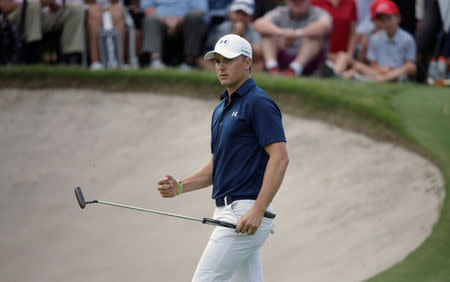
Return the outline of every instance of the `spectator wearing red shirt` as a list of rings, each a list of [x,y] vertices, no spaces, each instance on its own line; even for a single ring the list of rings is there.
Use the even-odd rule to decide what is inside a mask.
[[[338,52],[345,52],[348,54],[353,55],[356,44],[356,39],[355,32],[357,17],[357,8],[354,0],[311,0],[311,5],[324,9],[331,15],[333,22],[333,29],[329,39],[329,52],[328,56],[333,62]]]

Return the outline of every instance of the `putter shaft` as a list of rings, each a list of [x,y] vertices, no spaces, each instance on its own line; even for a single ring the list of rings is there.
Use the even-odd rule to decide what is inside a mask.
[[[176,214],[164,212],[148,209],[120,204],[108,202],[106,201],[96,200],[95,202],[106,205],[119,207],[142,211],[147,212],[163,215],[174,217],[191,220],[201,222],[204,220],[200,218],[191,217],[177,214]]]

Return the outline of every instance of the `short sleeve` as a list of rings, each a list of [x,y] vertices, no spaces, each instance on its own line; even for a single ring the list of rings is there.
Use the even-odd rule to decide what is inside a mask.
[[[315,14],[311,14],[312,19],[311,22],[321,19],[325,19],[332,23],[333,21],[332,17],[329,12],[324,9],[317,7],[313,7],[315,12],[313,13]]]
[[[286,142],[285,134],[283,129],[281,113],[277,105],[270,99],[263,98],[254,103],[253,112],[252,125],[257,138],[259,144],[263,147],[270,144],[277,142]]]
[[[278,26],[282,25],[281,24],[282,17],[281,8],[283,7],[279,6],[267,12],[264,16],[264,17],[268,19],[273,23]]]

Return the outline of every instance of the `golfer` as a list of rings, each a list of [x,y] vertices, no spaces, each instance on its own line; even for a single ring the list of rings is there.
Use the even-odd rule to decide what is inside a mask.
[[[158,189],[163,198],[167,198],[213,185],[212,197],[215,201],[214,218],[236,224],[236,230],[217,226],[213,231],[195,272],[192,281],[263,281],[263,276],[260,249],[271,230],[274,220],[263,216],[266,211],[272,211],[271,203],[281,184],[288,164],[288,157],[285,137],[280,110],[272,100],[262,89],[258,87],[250,76],[252,64],[252,49],[248,41],[234,34],[228,34],[218,40],[213,51],[209,52],[203,57],[207,60],[213,60],[219,81],[226,89],[220,97],[221,100],[213,112],[211,126],[211,157],[209,162],[192,174],[178,181],[170,174],[158,181]]]

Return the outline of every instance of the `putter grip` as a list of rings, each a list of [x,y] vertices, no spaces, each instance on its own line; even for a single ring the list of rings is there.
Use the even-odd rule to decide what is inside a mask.
[[[203,218],[202,223],[205,224],[215,225],[218,226],[225,227],[229,228],[236,229],[236,225],[231,223],[218,220],[216,220],[208,218]]]
[[[236,225],[231,223],[213,219],[207,218],[203,218],[202,222],[203,224],[207,224],[224,227],[235,229],[236,229]],[[272,219],[276,217],[276,214],[271,212],[266,211],[264,214],[264,217]]]
[[[272,219],[276,217],[276,214],[268,211],[267,210],[264,214],[264,217]]]

